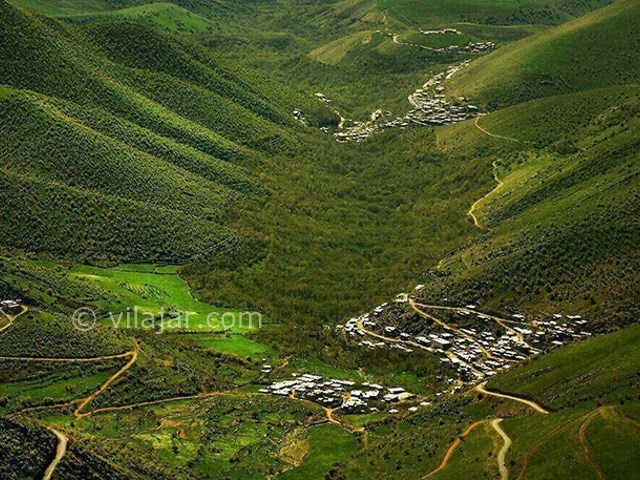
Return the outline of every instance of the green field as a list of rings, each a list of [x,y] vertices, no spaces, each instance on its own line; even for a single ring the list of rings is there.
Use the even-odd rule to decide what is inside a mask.
[[[639,289],[640,272],[638,188],[640,177],[640,9],[637,0],[339,0],[334,2],[178,0],[174,3],[143,0],[0,0],[0,300],[21,299],[25,308],[0,311],[0,479],[40,479],[49,465],[56,480],[244,480],[250,478],[324,480],[511,479],[629,479],[640,469]],[[389,302],[377,320],[414,334],[444,328],[393,298],[408,291],[423,305],[470,305],[506,318],[518,312],[534,322],[558,314],[583,316],[590,337],[532,357],[490,378],[486,392],[460,380],[441,352],[420,348],[409,351],[363,342],[376,336],[335,327]],[[444,80],[434,99],[477,105],[480,116],[446,126],[391,125],[358,143],[338,143],[334,133],[379,111],[378,123],[404,117],[413,108],[408,97],[435,75],[462,64],[464,68]],[[332,383],[314,384],[273,396],[265,387],[305,374],[358,383],[358,388],[401,387],[417,395],[404,404],[348,411],[356,391],[322,401]],[[74,313],[81,309],[95,311],[97,322],[85,329]],[[471,42],[494,42],[492,52],[472,53],[463,47]],[[453,27],[462,33],[426,35],[420,31]],[[506,330],[499,322],[481,328],[498,337]]]
[[[254,315],[236,310],[216,307],[197,300],[192,296],[186,284],[175,272],[175,267],[164,267],[159,271],[147,272],[148,267],[134,268],[127,265],[107,269],[94,267],[78,266],[72,270],[72,276],[89,281],[111,292],[115,299],[115,304],[102,306],[114,314],[103,322],[107,324],[120,319],[125,326],[134,325],[137,319],[141,325],[145,318],[160,316],[161,321],[156,327],[162,330],[207,331],[219,332],[225,330],[240,332],[252,331],[261,327],[261,316],[258,312]]]

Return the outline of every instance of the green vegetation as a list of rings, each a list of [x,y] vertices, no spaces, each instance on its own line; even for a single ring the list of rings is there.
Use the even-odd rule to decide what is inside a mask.
[[[592,406],[610,404],[623,404],[629,401],[639,401],[637,362],[637,354],[634,350],[640,334],[640,328],[636,325],[614,333],[593,338],[550,353],[529,364],[505,373],[488,385],[499,390],[513,392],[533,398],[554,409],[563,409],[587,403]]]
[[[626,0],[620,0],[607,7],[597,10],[590,14],[510,45],[478,61],[454,80],[452,93],[466,95],[490,105],[508,105],[546,96],[616,85],[637,84],[639,79],[636,67],[639,60],[637,39],[634,34],[640,12],[637,2]]]
[[[100,21],[109,21],[114,20],[129,21],[139,23],[146,23],[163,28],[168,31],[189,34],[201,34],[213,31],[213,23],[205,17],[193,13],[188,10],[171,3],[153,3],[146,5],[142,5],[119,10],[96,13],[77,14],[60,18],[66,21],[79,24],[85,24]]]
[[[351,0],[332,2],[238,2],[194,0],[157,3],[140,0],[80,1],[0,0],[0,299],[22,298],[27,310],[0,313],[0,478],[40,478],[56,451],[53,427],[71,439],[54,479],[416,479],[437,469],[451,445],[456,449],[433,478],[493,478],[499,475],[497,457],[504,439],[490,421],[497,418],[512,443],[505,461],[511,478],[631,478],[638,469],[639,382],[636,353],[640,257],[637,249],[640,109],[638,26],[640,10],[633,0],[455,0]],[[593,338],[552,351],[494,376],[486,387],[540,403],[552,413],[535,412],[525,402],[466,391],[451,395],[450,368],[429,352],[364,348],[336,333],[334,325],[411,290],[425,303],[477,304],[482,310],[535,317],[557,313],[584,315]],[[433,75],[467,59],[471,63],[446,82],[445,96],[468,97],[483,113],[476,119],[442,127],[389,128],[360,143],[336,143],[337,113],[358,121],[379,109],[391,119],[411,109],[406,97]],[[269,383],[303,374],[403,387],[416,394],[417,410],[349,413],[308,401],[263,393]],[[493,41],[497,51],[485,55],[426,49]],[[96,327],[82,332],[71,318],[80,306],[97,312]],[[391,313],[394,324],[408,326],[423,319],[400,306]],[[463,33],[424,35],[419,30],[453,28]]]
[[[317,478],[322,478],[326,475],[336,475],[337,473],[333,465],[345,462],[348,459],[357,451],[357,445],[353,437],[348,433],[343,430],[338,426],[329,424],[323,425],[310,429],[308,441],[311,453],[307,456],[303,458],[301,465],[291,470],[280,476],[283,480]]]

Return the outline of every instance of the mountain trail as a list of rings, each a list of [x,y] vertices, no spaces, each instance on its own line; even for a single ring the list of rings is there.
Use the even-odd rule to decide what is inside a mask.
[[[494,429],[500,436],[503,440],[503,445],[499,451],[497,457],[497,462],[501,478],[501,480],[508,480],[508,475],[509,473],[506,464],[505,458],[506,454],[510,447],[512,442],[511,439],[501,427],[500,424],[503,420],[502,418],[498,418],[491,421],[491,425]]]

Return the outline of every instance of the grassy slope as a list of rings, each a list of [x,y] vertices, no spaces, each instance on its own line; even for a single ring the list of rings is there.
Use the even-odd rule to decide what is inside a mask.
[[[254,188],[240,164],[253,166],[264,152],[274,153],[290,149],[294,143],[287,130],[295,127],[289,113],[299,97],[287,90],[218,59],[207,50],[185,39],[175,39],[141,26],[99,24],[86,33],[25,12],[2,2],[2,79],[3,129],[4,182],[3,223],[23,226],[9,229],[3,243],[17,247],[106,259],[183,261],[230,235],[221,225],[229,221],[237,201]],[[25,202],[35,214],[24,221],[17,219],[24,210],[11,207],[17,202]],[[190,223],[198,232],[197,245],[180,234]],[[88,222],[82,222],[74,205],[84,202],[89,205],[85,212]],[[142,232],[135,243],[130,240],[134,231]],[[65,202],[70,208],[53,210]]]
[[[616,404],[629,400],[638,401],[638,355],[635,346],[640,338],[640,328],[636,325],[618,331],[614,333],[593,338],[552,352],[536,360],[505,373],[490,382],[489,386],[504,391],[512,392],[534,399],[554,409],[559,410],[585,404],[595,405],[608,404]]]
[[[336,345],[319,334],[319,324],[358,310],[373,296],[392,291],[456,242],[471,238],[472,227],[462,220],[471,201],[491,188],[490,160],[498,160],[498,175],[509,183],[480,207],[481,217],[490,228],[482,242],[472,244],[456,257],[462,269],[467,261],[477,282],[470,291],[493,297],[495,302],[549,306],[549,299],[534,295],[538,282],[550,282],[552,306],[563,305],[554,295],[563,295],[570,307],[589,310],[588,299],[575,297],[576,289],[608,293],[603,308],[631,312],[624,299],[633,299],[636,267],[633,198],[637,177],[637,100],[633,89],[613,89],[547,99],[495,113],[482,120],[482,125],[499,134],[540,141],[545,150],[486,137],[469,122],[439,131],[437,136],[424,131],[385,135],[366,145],[343,149],[315,139],[335,161],[324,163],[315,158],[301,158],[262,178],[272,180],[282,204],[270,203],[261,215],[250,219],[269,241],[274,253],[237,273],[234,267],[224,283],[209,272],[202,281],[208,296],[215,297],[222,282],[228,296],[250,304],[264,302],[281,317],[307,321],[313,342],[293,329],[280,339],[296,351],[317,354],[317,346],[328,344],[326,356],[339,362]],[[200,450],[175,438],[179,434],[146,413],[132,420],[159,433],[137,432],[140,450],[127,453],[110,442],[108,450],[134,471],[161,478],[145,469],[154,463],[164,468],[159,454],[140,455],[150,447],[173,459],[171,477],[191,475],[183,467],[194,458],[204,471],[232,459],[243,465],[228,474],[266,473],[251,461],[253,445],[264,458],[273,459],[273,445],[266,447],[256,437],[269,422],[259,416],[266,409],[239,402],[228,416],[213,415],[223,423],[210,428],[207,445],[228,434],[219,451]],[[411,417],[394,425],[391,421],[374,427],[372,448],[353,459],[346,470],[353,478],[411,478],[436,466],[451,437],[475,418],[494,414],[482,405],[461,409],[446,403],[432,416]],[[176,350],[174,343],[142,337],[144,360],[134,372],[132,384],[121,382],[98,404],[105,405],[165,395],[167,391],[186,393],[238,383],[248,373],[233,363],[214,373],[210,368],[218,360],[194,347]],[[613,375],[600,377],[607,381],[579,383],[581,377],[567,380],[577,388],[579,404],[546,420],[516,419],[504,421],[504,427],[517,441],[513,453],[516,463],[539,436],[595,407],[595,397],[627,402],[624,412],[634,414],[638,379],[634,375],[635,358],[631,352]],[[552,439],[531,469],[533,478],[543,478],[549,470],[562,479],[593,473],[580,455],[576,425],[570,424],[563,436]],[[599,416],[592,425],[604,434],[590,438],[612,478],[632,472],[634,453],[615,456],[614,449],[628,448],[635,433],[622,419],[602,425]],[[495,465],[485,461],[493,434],[479,431],[461,451],[465,461],[457,463],[464,475],[495,473]],[[103,39],[92,46],[126,69],[143,59],[131,50],[107,43],[112,27],[95,26],[95,35]],[[591,379],[617,358],[605,355],[612,350],[585,343],[581,355],[599,359],[581,374]],[[321,436],[320,451],[311,453],[299,471],[325,472],[335,453]],[[149,120],[136,133],[152,132],[150,150],[184,141],[165,132],[176,131]],[[8,189],[12,211],[34,211],[47,200],[30,192],[21,197]],[[548,363],[550,375],[542,383],[561,385],[548,394],[563,400],[569,398],[558,379],[566,372]],[[120,423],[119,416],[112,420],[87,420],[79,427],[93,433]],[[34,285],[42,270],[26,269],[11,275]],[[137,76],[124,83],[128,93],[149,84],[148,76]],[[139,143],[141,136],[126,136],[125,126],[138,119],[125,116],[127,121],[116,121],[120,136]],[[83,120],[95,130],[108,130],[104,119]],[[245,449],[236,444],[236,416],[243,416],[240,438]],[[416,362],[415,355],[404,364],[392,358],[393,368],[403,369]],[[628,330],[623,340],[611,343],[629,353]],[[568,122],[572,127],[569,143],[560,138]],[[35,223],[24,231],[24,239],[38,231]],[[551,457],[568,460],[553,465],[543,459]],[[57,381],[51,388],[58,393],[67,387]],[[155,102],[170,104],[171,98],[156,96]],[[202,88],[203,76],[188,77]],[[59,99],[49,99],[47,103],[61,109]],[[276,238],[286,229],[288,244]],[[69,237],[69,248],[79,244],[78,238]],[[29,340],[29,329],[21,331],[21,340]],[[170,357],[176,359],[166,371],[164,361]],[[229,158],[235,160],[239,150],[232,147]],[[487,289],[486,284],[497,280],[498,288]],[[605,392],[614,380],[620,388]],[[597,265],[595,275],[583,265]],[[269,115],[250,111],[277,124]],[[117,284],[118,294],[131,291]],[[587,239],[576,247],[576,235]],[[61,211],[69,202],[54,203]],[[345,435],[345,444],[350,448],[353,440]],[[201,145],[189,139],[189,149]],[[42,231],[53,228],[55,218]],[[59,421],[69,429],[69,419]],[[624,457],[625,463],[611,461]]]
[[[315,49],[309,53],[310,57],[322,63],[330,65],[335,65],[341,62],[345,57],[353,46],[358,42],[363,44],[371,41],[371,31],[360,31],[324,45]]]
[[[483,103],[501,105],[516,103],[540,97],[615,85],[638,83],[638,66],[640,62],[638,39],[638,28],[640,16],[640,6],[635,1],[621,0],[613,4],[555,28],[517,42],[479,60],[454,79],[450,93],[454,95],[466,95]]]
[[[144,23],[154,25],[171,32],[177,32],[189,34],[201,34],[210,32],[213,27],[213,22],[203,16],[193,13],[186,9],[174,4],[166,2],[159,2],[111,11],[70,15],[66,16],[58,16],[59,19],[73,23],[84,24],[100,21],[106,21],[119,20]]]
[[[536,414],[512,401],[469,395],[444,396],[432,408],[420,413],[390,421],[378,421],[368,426],[369,448],[354,456],[345,467],[347,478],[414,479],[431,472],[439,465],[447,449],[462,431],[478,420],[505,417],[501,425],[513,442],[505,458],[510,478],[545,479],[597,478],[586,457],[578,433],[591,413],[592,423],[583,428],[583,435],[592,457],[608,478],[631,478],[638,467],[637,443],[640,412],[637,344],[640,328],[633,326],[610,334],[599,336],[557,350],[499,375],[488,384],[490,388],[525,396],[554,409],[550,415]],[[497,475],[496,454],[503,443],[494,430],[485,424],[477,427],[460,445],[445,468],[431,478],[493,478]]]
[[[569,2],[562,0],[549,2],[544,0],[504,0],[489,2],[481,0],[457,0],[449,2],[441,2],[437,0],[430,0],[418,2],[407,0],[380,0],[377,5],[377,9],[381,11],[387,11],[388,16],[392,19],[421,27],[428,25],[440,25],[459,20],[489,24],[505,25],[511,23],[542,23],[551,24],[565,21],[573,16],[579,16],[598,6],[608,3],[607,1],[579,1]]]
[[[524,460],[527,459],[526,478],[546,478],[550,473],[563,479],[581,475],[594,475],[592,468],[585,459],[578,435],[580,427],[584,427],[585,442],[596,464],[600,467],[607,478],[628,478],[637,466],[637,416],[640,403],[637,366],[639,361],[636,346],[640,330],[636,325],[614,333],[594,338],[563,348],[499,376],[490,383],[491,387],[528,396],[559,411],[543,419],[535,416],[505,421],[505,427],[515,440],[511,458],[516,469],[524,468]],[[595,414],[591,424],[583,425],[588,415]]]
[[[487,155],[487,175],[491,174],[491,161],[495,163],[495,173],[505,185],[487,193],[475,206],[475,214],[487,234],[440,264],[447,276],[437,281],[448,289],[458,281],[465,285],[459,300],[463,302],[471,298],[498,305],[539,310],[589,311],[598,322],[634,321],[634,300],[638,256],[632,240],[639,228],[635,214],[638,181],[637,144],[639,93],[638,87],[613,87],[537,100],[501,110],[481,119],[479,124],[489,133],[519,140],[490,137],[468,122],[440,130],[439,145],[451,154]],[[438,291],[443,297],[452,292]]]

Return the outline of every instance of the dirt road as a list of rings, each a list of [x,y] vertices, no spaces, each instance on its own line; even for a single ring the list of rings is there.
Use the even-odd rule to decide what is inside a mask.
[[[7,319],[8,323],[0,328],[0,333],[1,333],[9,328],[14,323],[17,318],[24,314],[29,310],[26,306],[21,306],[21,310],[18,314],[14,315],[10,315],[2,310],[0,308],[0,310]]]
[[[503,136],[491,133],[479,125],[479,119],[481,118],[480,116],[476,117],[474,124],[481,132],[491,137],[500,139],[513,142],[520,143],[520,140],[510,137]]]
[[[503,187],[504,183],[498,178],[496,170],[496,162],[493,162],[492,164],[494,180],[497,182],[497,186],[489,192],[473,203],[466,215],[471,216],[471,217],[476,227],[481,229],[484,228],[479,222],[475,214],[475,212],[479,204],[483,201],[490,195],[498,190]],[[476,126],[480,128],[477,123],[478,117],[476,119]]]
[[[482,394],[495,397],[508,399],[513,400],[526,405],[530,407],[539,413],[544,414],[549,414],[550,412],[536,402],[523,398],[511,395],[503,394],[497,392],[493,392],[486,389],[486,383],[488,382],[483,382],[475,387],[474,390]]]
[[[508,480],[508,470],[506,466],[506,459],[505,461],[506,454],[510,447],[512,442],[509,436],[504,431],[499,424],[502,422],[502,418],[497,418],[491,421],[491,425],[494,429],[501,437],[503,440],[503,444],[497,455],[497,462],[501,478],[501,480]]]
[[[601,415],[606,407],[600,407],[589,414],[579,428],[578,433],[579,441],[582,447],[585,459],[594,471],[600,480],[605,480],[605,476],[603,472],[593,459],[586,439],[586,429],[597,415]]]
[[[74,411],[74,416],[77,418],[82,418],[91,415],[95,411],[83,412],[81,411],[100,394],[106,390],[114,381],[128,370],[136,361],[138,357],[138,350],[136,349],[126,353],[125,356],[131,356],[131,359],[120,369],[115,373],[109,377],[105,383],[101,385],[99,389],[88,397],[86,397]]]
[[[463,432],[461,436],[456,439],[451,445],[447,451],[441,463],[437,468],[425,475],[419,478],[420,480],[424,480],[436,474],[444,469],[447,465],[451,457],[455,451],[460,445],[463,439],[467,436],[477,427],[487,421],[485,420],[481,420],[476,422],[471,425]]]
[[[68,438],[65,434],[49,426],[46,427],[57,437],[56,453],[53,460],[49,465],[46,470],[43,476],[43,480],[50,480],[57,466],[64,456],[67,448]]]

